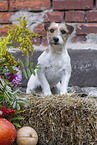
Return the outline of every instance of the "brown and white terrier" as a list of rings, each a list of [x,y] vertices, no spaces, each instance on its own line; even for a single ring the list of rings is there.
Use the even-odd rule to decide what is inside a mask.
[[[65,23],[54,23],[54,22],[49,25],[45,25],[45,30],[47,31],[48,43],[49,43],[48,50],[44,51],[40,56],[38,59],[38,64],[40,64],[41,69],[36,70],[36,74],[35,76],[32,74],[28,82],[27,87],[26,93],[32,93],[30,92],[34,90],[39,86],[41,86],[42,90],[44,95],[50,95],[52,94],[51,89],[56,86],[58,88],[59,92],[59,94],[63,94],[67,93],[67,89],[69,80],[71,75],[71,65],[70,58],[68,54],[67,50],[65,46],[65,45],[70,33],[71,34],[73,32],[74,28],[73,26],[68,25]]]

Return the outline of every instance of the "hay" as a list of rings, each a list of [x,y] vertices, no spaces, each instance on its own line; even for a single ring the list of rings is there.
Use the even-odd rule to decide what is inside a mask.
[[[23,110],[22,117],[23,115],[26,119],[20,122],[22,126],[26,126],[28,125],[34,128],[37,132],[39,137],[39,141],[38,144],[41,145],[88,145],[92,143],[94,144],[96,139],[96,114],[97,110],[95,100],[92,99],[88,97],[82,98],[73,94],[74,95],[68,96],[69,95],[58,96],[58,95],[46,97],[47,96],[40,96],[36,94],[27,96],[29,99],[29,103],[30,105],[23,108]]]

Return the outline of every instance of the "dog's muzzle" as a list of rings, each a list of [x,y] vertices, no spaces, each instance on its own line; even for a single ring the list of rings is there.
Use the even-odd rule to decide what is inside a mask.
[[[53,40],[56,45],[59,41],[59,38],[57,37],[53,37]]]
[[[52,42],[54,45],[58,45],[59,43],[59,38],[58,37],[54,37],[52,38]]]
[[[61,37],[59,35],[58,37],[54,36],[53,38],[52,36],[51,43],[51,44],[58,45],[62,44],[61,45],[64,43],[63,42],[63,41]]]

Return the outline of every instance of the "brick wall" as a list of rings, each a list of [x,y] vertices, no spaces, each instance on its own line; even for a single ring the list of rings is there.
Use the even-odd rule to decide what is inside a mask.
[[[76,32],[75,30],[77,36],[81,35],[86,35],[90,33],[97,33],[97,0],[0,0],[0,36],[6,36],[7,34],[7,28],[3,28],[3,25],[7,24],[11,26],[10,16],[14,14],[16,12],[20,10],[26,10],[30,12],[40,12],[48,9],[52,9],[52,12],[46,12],[44,16],[44,22],[48,22],[53,21],[58,22],[62,22],[64,21],[68,23],[77,24],[76,28]],[[44,29],[44,24],[38,25],[40,26],[35,27],[34,31],[39,34],[40,34],[41,38],[41,40],[37,39],[34,41],[33,39],[33,44],[34,42],[37,46],[38,45],[41,43],[45,46],[47,45],[46,33]]]

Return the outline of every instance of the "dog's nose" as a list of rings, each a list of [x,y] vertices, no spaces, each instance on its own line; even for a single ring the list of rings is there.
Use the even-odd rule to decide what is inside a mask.
[[[56,43],[60,40],[59,39],[58,37],[53,37],[54,42]]]

